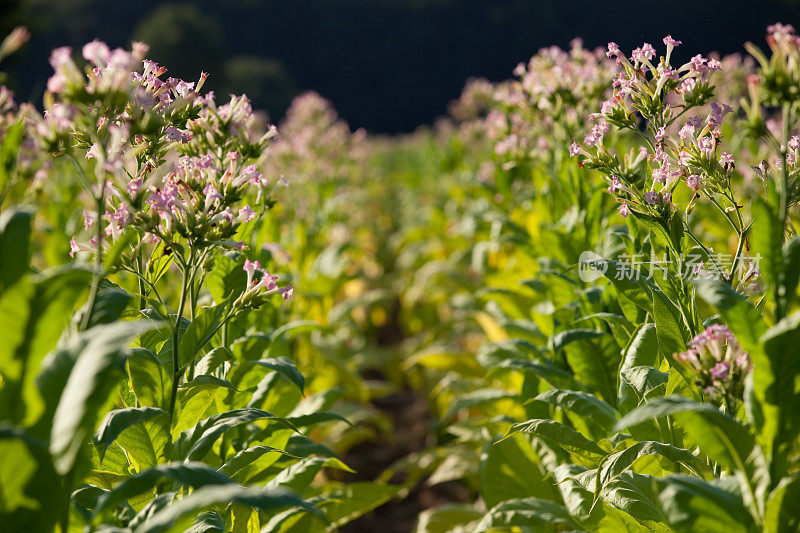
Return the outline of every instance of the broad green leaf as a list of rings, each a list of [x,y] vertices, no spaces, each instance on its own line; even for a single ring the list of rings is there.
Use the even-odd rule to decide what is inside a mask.
[[[117,443],[124,451],[136,470],[141,471],[166,461],[170,454],[171,441],[169,427],[169,421],[167,413],[161,413],[151,418],[132,425],[124,430],[117,439]]]
[[[244,291],[246,287],[247,276],[243,269],[244,260],[244,256],[234,252],[217,255],[214,260],[214,267],[208,274],[206,278],[206,284],[215,302],[219,305],[232,296],[237,295]]]
[[[588,393],[577,391],[555,389],[551,389],[536,396],[533,400],[550,404],[570,411],[578,415],[608,431],[615,425],[619,417],[615,409],[607,403]]]
[[[220,504],[238,504],[247,505],[259,511],[267,513],[289,507],[301,507],[309,512],[318,513],[317,509],[290,492],[282,490],[273,490],[257,487],[244,487],[232,484],[227,485],[202,487],[185,497],[151,516],[136,529],[134,533],[160,533],[180,528],[184,524],[188,525],[199,512],[212,506]]]
[[[137,423],[146,421],[158,415],[166,413],[161,409],[149,407],[131,407],[128,408],[112,410],[107,413],[94,436],[94,441],[99,447],[99,454],[101,458],[107,449],[117,438],[124,430]]]
[[[764,525],[764,531],[768,533],[788,533],[800,530],[800,515],[797,504],[800,500],[800,474],[796,474],[783,478],[769,495],[766,504],[766,509]]]
[[[130,477],[99,498],[95,515],[100,516],[107,508],[113,508],[117,503],[154,489],[161,480],[168,479],[175,481],[178,486],[185,486],[197,488],[209,485],[222,485],[232,483],[231,479],[214,469],[202,463],[201,462],[177,462],[159,465],[143,471]]]
[[[240,482],[244,482],[237,477],[241,471],[247,468],[265,454],[271,453],[283,454],[293,456],[286,451],[268,446],[259,446],[261,445],[248,448],[239,452],[233,457],[228,460],[218,469],[227,476]]]
[[[462,410],[484,405],[491,404],[501,400],[511,399],[519,397],[516,393],[501,389],[488,388],[486,389],[480,389],[459,395],[442,418],[442,420],[448,420]]]
[[[183,431],[178,437],[174,444],[174,457],[189,460],[198,460],[203,458],[210,450],[216,440],[226,431],[241,424],[263,419],[278,419],[274,415],[258,409],[246,408],[230,411],[212,416],[198,423],[194,428]]]
[[[165,409],[167,405],[170,383],[169,373],[155,354],[148,349],[136,347],[131,349],[126,365],[130,381],[130,387],[140,405]]]
[[[34,215],[32,211],[23,209],[9,209],[0,213],[0,294],[10,287],[28,271],[31,251],[31,233]],[[0,183],[0,198],[2,198],[2,187]]]
[[[212,307],[203,308],[189,325],[180,340],[179,347],[180,363],[182,367],[195,360],[200,353],[200,351],[212,338],[222,323],[228,302],[223,302]]]
[[[41,414],[43,397],[59,391],[36,388],[35,379],[44,358],[55,346],[69,322],[77,301],[88,287],[91,274],[86,270],[69,267],[64,267],[44,274],[24,278],[0,295],[0,322],[4,329],[3,341],[0,345],[0,365],[5,383],[0,398],[0,408],[10,420],[22,421],[24,415],[26,425],[36,420]]]
[[[543,439],[552,445],[563,449],[592,463],[599,463],[608,453],[594,442],[588,439],[572,428],[553,420],[541,419],[533,419],[513,426],[504,437],[505,438],[516,432],[524,432]]]
[[[660,456],[671,462],[682,464],[696,474],[704,470],[701,461],[688,450],[653,441],[645,441],[637,443],[622,451],[609,455],[603,462],[598,473],[599,489],[605,486],[633,466],[636,461],[645,456]]]
[[[762,338],[763,350],[752,350],[750,354],[754,366],[753,375],[753,392],[760,405],[760,409],[763,414],[763,424],[758,435],[759,441],[771,466],[773,484],[789,472],[789,456],[800,428],[800,413],[796,407],[800,401],[800,360],[797,356],[797,348],[800,344],[800,311],[783,319],[767,331]]]
[[[62,512],[67,495],[64,491],[61,479],[56,472],[46,446],[30,436],[24,429],[0,423],[0,522],[7,531],[52,531]]]
[[[693,442],[699,445],[702,451],[712,459],[731,471],[746,471],[746,464],[755,444],[754,439],[747,428],[736,420],[721,412],[712,405],[698,402],[679,396],[670,396],[653,399],[624,416],[615,427],[618,431],[653,418],[668,416],[674,417]]]
[[[535,527],[540,530],[546,526],[559,526],[564,529],[577,527],[567,510],[563,506],[551,501],[531,497],[527,498],[507,500],[491,508],[477,524],[473,532],[478,533],[497,529],[508,530],[514,527]]]
[[[323,511],[325,516],[330,523],[331,527],[341,527],[388,501],[396,496],[400,490],[399,486],[365,482],[353,482],[345,484],[329,484],[320,494],[321,501],[318,505]]]
[[[557,352],[569,344],[573,342],[585,339],[591,339],[603,336],[607,334],[606,332],[589,329],[570,329],[568,330],[562,331],[552,336],[549,342],[549,347],[553,352]]]
[[[483,514],[471,505],[463,504],[446,504],[430,509],[428,509],[420,513],[414,533],[470,533],[474,531],[478,521],[482,518]]]
[[[340,460],[336,458],[307,457],[300,460],[288,467],[284,469],[274,478],[267,483],[266,487],[272,489],[278,489],[283,488],[302,495],[323,467],[327,467],[334,468],[348,472],[353,473],[355,472]]]
[[[517,434],[499,442],[487,443],[480,458],[479,475],[479,484],[482,496],[488,506],[493,506],[505,500],[530,496],[546,499],[556,499],[557,494],[552,481],[545,479],[546,473],[541,466],[535,453],[528,440]]]
[[[727,533],[756,531],[752,519],[745,509],[740,496],[716,484],[707,482],[699,478],[682,475],[672,475],[661,479],[667,485],[660,493],[659,500],[671,527],[678,532],[692,533],[697,531]]]
[[[139,322],[121,322],[113,324],[98,326],[81,334],[89,340],[80,351],[59,400],[52,426],[50,448],[56,469],[62,475],[71,471],[77,459],[80,448],[89,440],[89,436],[94,429],[99,411],[121,376],[124,363],[124,350],[136,335],[140,334],[149,325]]]
[[[279,358],[269,358],[238,363],[241,365],[257,365],[277,372],[285,377],[291,382],[296,385],[301,392],[303,392],[305,383],[304,379],[302,375],[294,364],[286,358],[281,357]]]

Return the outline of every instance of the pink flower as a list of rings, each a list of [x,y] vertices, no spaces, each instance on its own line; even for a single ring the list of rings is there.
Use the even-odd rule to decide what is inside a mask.
[[[280,290],[282,296],[285,301],[289,301],[292,299],[293,295],[293,287],[291,284],[281,289],[281,292]]]
[[[713,152],[715,143],[713,137],[703,137],[698,140],[698,147],[701,152],[705,155],[709,155]]]
[[[238,219],[241,222],[248,222],[256,218],[257,214],[253,211],[249,205],[245,205],[244,207],[239,210],[239,214]]]
[[[609,187],[608,188],[608,192],[613,194],[616,190],[620,190],[622,187],[619,178],[615,176],[612,176],[612,181]]]
[[[670,46],[675,47],[679,46],[683,43],[681,41],[673,39],[671,35],[666,35],[668,36],[664,37],[663,42],[666,46]]]
[[[648,43],[644,43],[641,47],[635,49],[632,53],[631,59],[635,62],[644,62],[645,60],[649,60],[655,57],[656,52],[653,46]]]
[[[67,46],[54,49],[51,53],[49,61],[51,65],[54,70],[58,70],[61,66],[65,65],[71,61],[72,48]]]
[[[789,140],[787,144],[789,148],[793,150],[797,150],[800,145],[800,137],[796,136],[792,136]]]
[[[607,46],[607,50],[606,55],[609,58],[617,56],[620,54],[620,49],[618,45],[614,42],[609,42]]]
[[[699,190],[702,186],[701,185],[701,179],[699,175],[694,174],[687,177],[686,180],[687,184],[691,190],[695,191]]]
[[[243,269],[247,274],[247,285],[248,287],[252,285],[254,274],[256,270],[261,270],[261,266],[259,261],[250,261],[246,258]]]
[[[569,153],[571,157],[579,154],[580,152],[580,146],[575,142],[574,142],[570,145],[569,149]]]
[[[109,63],[111,52],[108,46],[104,43],[96,39],[95,40],[85,45],[82,50],[83,57],[88,61],[89,61],[96,66],[103,67]]]
[[[651,191],[644,194],[645,199],[648,204],[652,205],[657,203],[659,198],[659,193],[654,191]]]
[[[73,236],[70,242],[70,250],[69,254],[71,258],[74,258],[76,253],[81,250],[80,249],[77,244],[77,242],[74,236]]]
[[[94,224],[95,220],[95,216],[91,213],[84,210],[83,213],[84,222],[84,226],[87,230]]]
[[[730,369],[730,367],[726,362],[720,361],[714,365],[714,366],[710,371],[711,376],[716,379],[723,380],[727,377]]]
[[[136,178],[129,182],[127,186],[127,191],[131,197],[135,197],[138,195],[142,188],[143,183],[141,178]]]
[[[630,210],[628,204],[625,202],[623,202],[618,209],[619,214],[625,218],[630,214]]]
[[[707,64],[707,59],[703,58],[701,54],[697,54],[697,55],[691,58],[690,61],[691,69],[697,72],[703,72],[708,69]]]
[[[734,158],[732,154],[725,152],[724,151],[720,158],[720,163],[724,165],[730,165],[730,166],[734,165]]]

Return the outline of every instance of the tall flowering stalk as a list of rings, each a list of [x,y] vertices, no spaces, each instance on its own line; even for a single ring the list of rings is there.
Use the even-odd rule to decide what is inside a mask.
[[[55,49],[50,60],[55,72],[48,82],[45,114],[35,125],[42,148],[72,158],[94,200],[94,209],[83,213],[84,228],[91,236],[87,241],[74,236],[70,243],[70,255],[87,252],[95,257],[95,276],[81,328],[87,328],[103,275],[116,270],[132,273],[138,280],[141,310],[149,300],[158,305],[151,310],[166,321],[171,314],[156,285],[173,263],[180,274],[178,305],[171,324],[173,372],[169,413],[172,417],[179,382],[187,366],[179,352],[180,326],[188,302],[191,319],[195,317],[198,294],[215,255],[226,250],[242,251],[247,248],[244,239],[255,220],[271,206],[271,184],[255,164],[276,132],[255,115],[246,96],[234,97],[218,106],[212,93],[199,93],[208,74],[202,73],[196,83],[163,77],[167,69],[144,58],[146,46],[135,42],[131,51],[112,49],[97,40],[83,47],[82,56],[88,62],[84,70],[78,67],[69,48]],[[220,327],[244,309],[261,305],[270,294],[281,293],[286,300],[292,296],[292,286],[278,287],[277,278],[262,270],[257,261],[244,264],[248,277],[244,293],[227,305]],[[189,377],[194,368],[188,363]]]
[[[719,60],[696,55],[684,64],[675,67],[671,62],[673,50],[682,43],[668,35],[663,40],[667,52],[656,59],[656,49],[646,42],[627,57],[614,42],[609,43],[607,56],[615,59],[622,69],[612,82],[613,94],[592,117],[597,122],[581,144],[574,142],[569,151],[574,156],[582,156],[580,164],[599,170],[608,182],[608,190],[619,202],[619,214],[624,217],[632,216],[657,234],[671,252],[679,273],[685,270],[682,235],[687,234],[701,250],[710,272],[729,283],[743,270],[741,261],[749,229],[734,191],[736,162],[734,156],[723,149],[722,122],[734,109],[727,104],[713,101],[712,75],[724,65]],[[730,263],[722,263],[709,247],[694,234],[687,218],[701,199],[705,199],[725,218],[736,235],[738,243]],[[621,156],[605,145],[604,139],[612,129],[630,132],[640,140],[639,148]],[[689,199],[682,206],[675,202],[679,197]]]

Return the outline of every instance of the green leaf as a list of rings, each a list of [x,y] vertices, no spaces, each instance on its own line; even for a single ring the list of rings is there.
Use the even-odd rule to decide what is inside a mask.
[[[797,502],[800,502],[800,473],[792,476],[783,478],[769,495],[767,500],[764,524],[764,533],[791,533],[800,530],[800,514],[797,507]]]
[[[603,462],[598,473],[599,490],[633,466],[638,459],[647,456],[657,455],[675,463],[680,463],[696,472],[703,471],[702,462],[688,450],[653,441],[643,441],[635,444],[626,449],[608,456]]]
[[[31,252],[31,234],[34,215],[32,211],[23,209],[9,209],[0,213],[0,295],[28,272]],[[0,198],[2,198],[2,185],[0,185]]]
[[[247,408],[229,411],[210,417],[200,422],[193,428],[182,432],[174,443],[174,453],[176,458],[183,458],[187,460],[198,460],[203,458],[210,450],[214,443],[225,431],[239,425],[262,419],[278,419],[274,415],[258,409]]]
[[[88,441],[101,408],[118,382],[125,359],[123,351],[133,339],[149,326],[141,322],[121,322],[108,325],[98,326],[81,334],[89,340],[79,352],[60,399],[54,416],[51,434],[50,450],[54,458],[54,464],[58,472],[63,475],[71,471],[77,459],[80,448]]]
[[[230,485],[202,487],[180,500],[152,515],[136,529],[134,533],[160,533],[179,528],[188,520],[197,515],[199,511],[218,504],[240,504],[249,506],[261,512],[269,513],[286,507],[300,507],[310,512],[319,513],[317,509],[290,492],[281,490],[272,490],[261,488],[252,488],[229,484]]]
[[[36,375],[46,354],[54,348],[64,329],[68,324],[77,301],[88,287],[91,275],[87,270],[65,267],[43,275],[26,277],[0,296],[0,322],[4,329],[3,341],[0,345],[0,366],[3,370],[4,387],[0,396],[0,409],[12,421],[22,421],[24,416],[26,425],[36,420],[43,409],[42,402],[47,394],[57,393],[61,390],[46,390],[35,386]]]
[[[572,428],[553,420],[543,419],[533,419],[522,423],[516,424],[505,434],[504,439],[516,432],[525,432],[540,438],[555,446],[584,459],[592,463],[598,463],[606,456],[607,452]]]
[[[388,485],[366,482],[355,482],[344,484],[329,484],[320,495],[322,500],[319,506],[323,509],[325,517],[330,521],[330,528],[336,528],[341,527],[395,497],[400,490],[399,486]]]
[[[785,243],[782,251],[783,255],[784,274],[783,281],[783,290],[787,300],[787,305],[790,305],[796,294],[797,287],[800,280],[800,236],[796,235]]]
[[[726,324],[736,336],[738,343],[748,352],[759,350],[760,339],[767,330],[767,326],[759,310],[743,297],[737,293],[726,283],[714,280],[699,280],[696,284],[698,295],[711,305],[715,307],[724,319]]]
[[[488,507],[506,500],[531,496],[546,499],[556,499],[557,494],[551,481],[545,479],[546,473],[540,465],[537,457],[529,442],[522,435],[518,434],[499,442],[487,443],[480,458],[479,475],[479,484],[482,496]]]
[[[697,531],[727,533],[756,531],[752,519],[745,509],[740,496],[716,484],[710,483],[698,478],[682,475],[671,475],[661,479],[666,485],[659,495],[659,500],[671,527],[678,532],[693,533]]]
[[[296,385],[301,392],[303,392],[305,382],[303,376],[292,362],[285,358],[269,358],[252,361],[244,361],[239,365],[257,365],[277,372],[286,378],[291,382]]]
[[[462,410],[471,408],[482,405],[491,404],[500,400],[506,399],[517,398],[519,395],[513,392],[501,389],[487,388],[489,389],[479,389],[459,395],[442,418],[442,420],[448,420]]]
[[[792,452],[794,440],[800,431],[800,412],[796,407],[800,401],[800,360],[797,356],[797,348],[800,344],[800,311],[783,319],[767,331],[762,338],[763,350],[753,350],[750,354],[754,366],[753,375],[753,393],[758,400],[763,414],[763,423],[758,435],[759,441],[771,466],[773,484],[789,472],[789,456]]]
[[[127,361],[126,366],[130,380],[131,389],[140,405],[165,409],[168,401],[167,392],[170,381],[169,374],[155,354],[149,350],[139,347],[130,349],[130,355]]]
[[[160,414],[166,414],[162,409],[149,407],[129,407],[131,408],[118,409],[108,412],[99,427],[94,437],[94,442],[100,446],[99,454],[101,458],[107,449],[124,430],[137,423],[148,420]]]
[[[219,255],[214,259],[214,267],[208,274],[206,278],[206,284],[215,302],[219,305],[232,296],[240,294],[245,290],[246,286],[247,276],[243,269],[244,257],[240,254],[233,252]]]
[[[101,516],[104,510],[112,508],[118,503],[152,490],[162,480],[166,478],[174,481],[180,486],[186,486],[197,488],[209,485],[223,485],[232,483],[231,479],[214,469],[202,463],[196,462],[175,462],[155,466],[132,476],[101,496],[95,510],[95,516]]]
[[[339,469],[347,472],[354,473],[354,471],[340,460],[336,458],[307,457],[302,459],[281,471],[278,475],[267,483],[266,487],[272,489],[287,489],[302,495],[323,467],[330,467]]]
[[[762,198],[756,198],[751,206],[752,228],[748,235],[748,240],[751,250],[751,255],[760,257],[759,266],[764,286],[767,290],[775,291],[777,286],[783,286],[783,262],[782,241],[784,232],[783,221],[779,220],[775,198],[769,198],[775,203],[772,205]],[[783,315],[787,309],[785,295],[774,303]],[[774,189],[770,192],[775,196]]]
[[[670,396],[651,400],[623,417],[615,427],[619,431],[650,419],[665,416],[673,416],[687,434],[701,449],[709,457],[731,471],[746,471],[746,464],[755,444],[754,440],[748,429],[736,420],[709,404],[702,403],[678,396]]]
[[[277,453],[295,457],[281,449],[265,446],[254,446],[239,452],[233,457],[226,461],[218,470],[229,477],[238,481],[237,476],[242,470],[248,467],[265,454],[270,453]]]
[[[227,305],[227,302],[223,302],[212,307],[203,308],[189,325],[180,340],[179,347],[180,363],[182,367],[193,361],[200,354],[200,350],[210,341],[222,323]]]
[[[568,372],[558,367],[551,361],[544,358],[535,360],[509,359],[491,367],[487,374],[487,379],[492,377],[498,372],[503,369],[510,369],[525,372],[531,372],[541,378],[554,388],[560,388],[581,390],[585,390],[586,386],[578,381]]]
[[[584,392],[567,390],[551,389],[536,396],[533,400],[550,404],[566,409],[578,415],[608,431],[613,428],[617,421],[619,416],[615,409],[607,403],[592,395]]]
[[[464,504],[445,504],[440,506],[426,510],[420,513],[414,533],[466,533],[475,530],[477,523],[484,514],[477,510],[472,505]]]
[[[53,531],[57,520],[61,514],[68,494],[64,492],[62,481],[53,467],[51,459],[45,444],[39,442],[23,429],[0,422],[0,522],[7,531]]]
[[[21,118],[7,128],[0,140],[0,208],[12,182],[12,178],[17,162],[26,129],[26,118]]]
[[[549,344],[550,349],[554,352],[557,352],[569,344],[573,342],[585,339],[591,339],[603,336],[607,334],[606,332],[589,329],[570,329],[558,333],[551,337]]]
[[[474,530],[475,533],[498,529],[503,530],[508,530],[514,527],[534,527],[538,529],[551,525],[558,525],[565,529],[577,527],[567,510],[563,506],[551,501],[531,497],[529,498],[507,500],[491,508],[478,523]]]
[[[163,413],[135,424],[123,430],[117,439],[117,443],[126,454],[128,459],[137,471],[141,471],[166,461],[168,456],[171,443],[169,427],[169,419],[167,413]]]

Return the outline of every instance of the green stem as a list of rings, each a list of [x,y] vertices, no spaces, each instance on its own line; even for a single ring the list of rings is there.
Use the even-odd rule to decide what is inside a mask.
[[[97,217],[95,222],[97,227],[96,234],[96,245],[95,262],[92,283],[87,308],[80,325],[80,330],[83,331],[87,329],[94,310],[95,304],[99,290],[99,286],[102,279],[103,264],[102,257],[102,247],[103,231],[102,218],[104,213],[105,197],[105,179],[100,185],[100,192],[96,199],[96,205]]]
[[[189,276],[185,270],[182,273],[182,286],[181,290],[178,310],[176,314],[174,327],[172,333],[172,351],[173,369],[172,384],[169,408],[169,415],[171,421],[174,413],[175,405],[181,370],[180,368],[179,347],[179,338],[180,326],[186,300],[186,296],[189,280]]]

